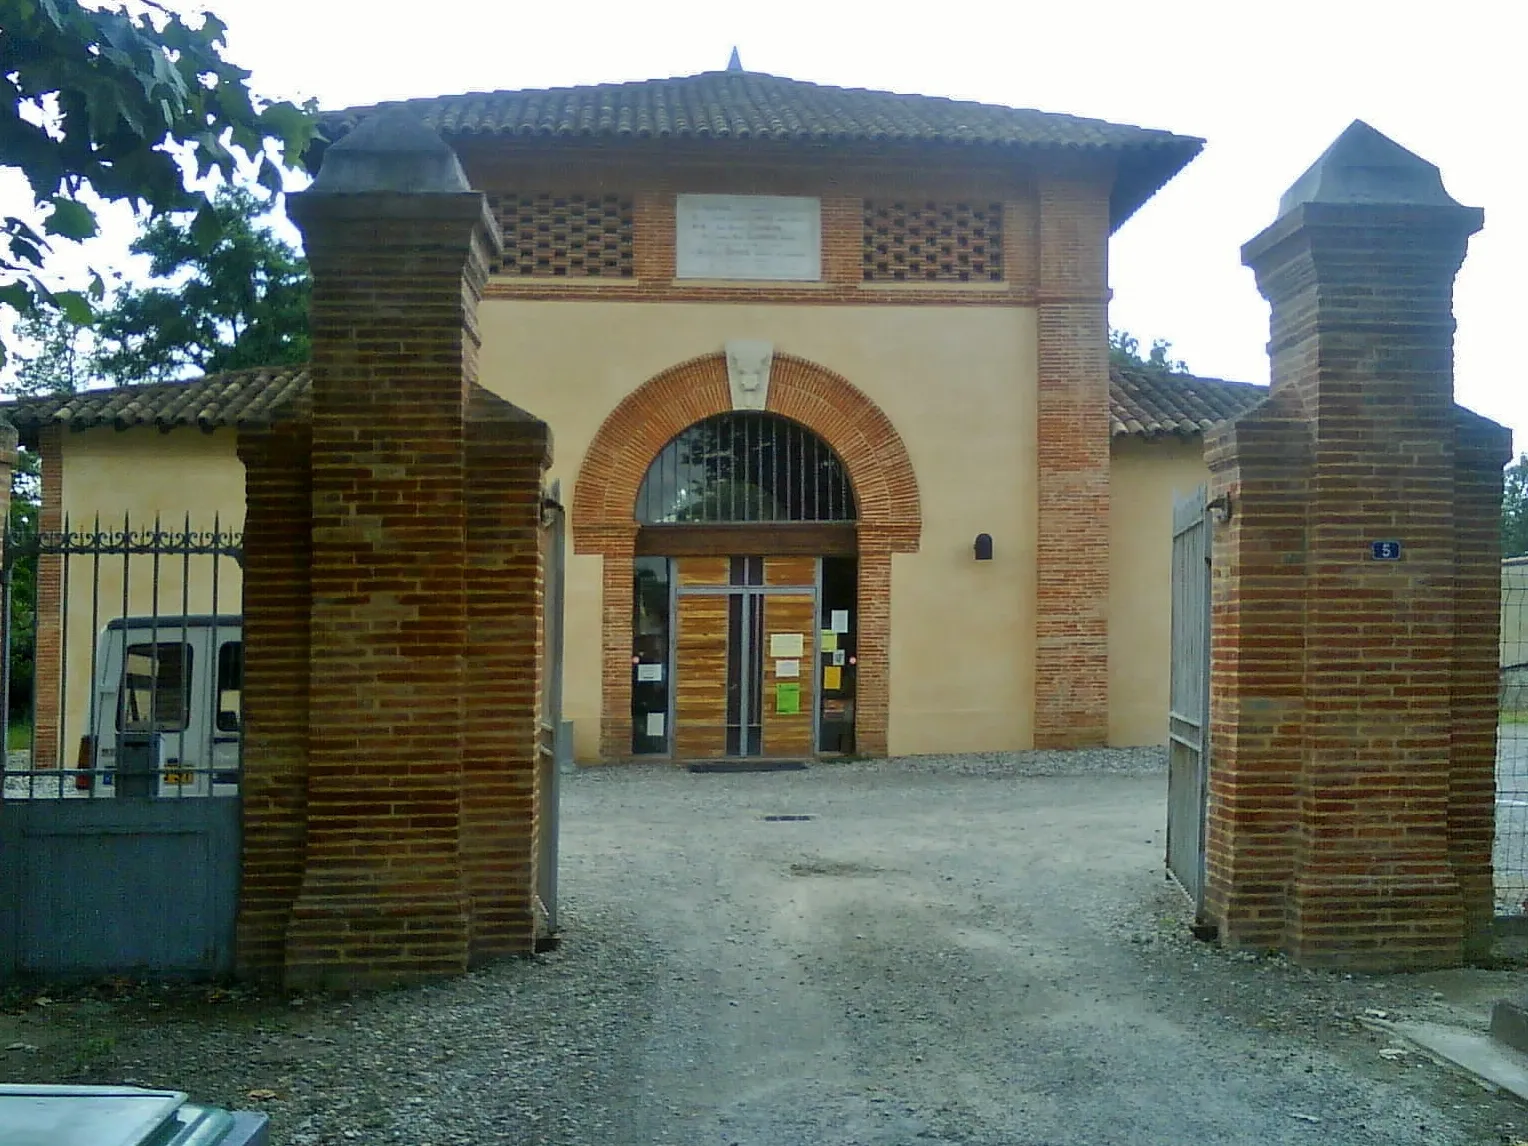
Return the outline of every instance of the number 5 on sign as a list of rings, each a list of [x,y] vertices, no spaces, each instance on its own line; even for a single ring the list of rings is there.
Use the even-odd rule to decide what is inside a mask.
[[[1402,543],[1397,540],[1385,540],[1381,541],[1372,541],[1370,554],[1371,560],[1382,561],[1397,561],[1401,559],[1402,549]]]

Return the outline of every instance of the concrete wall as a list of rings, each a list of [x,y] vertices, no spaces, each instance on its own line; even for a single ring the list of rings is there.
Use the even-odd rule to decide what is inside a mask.
[[[1109,743],[1114,746],[1152,745],[1165,742],[1170,653],[1171,553],[1172,509],[1175,495],[1189,493],[1210,478],[1199,439],[1115,439],[1111,451],[1109,646]]]
[[[1032,735],[1034,566],[1035,330],[1032,310],[1006,307],[717,305],[696,303],[558,302],[487,299],[482,306],[482,384],[547,420],[554,433],[553,477],[561,479],[567,500],[590,440],[618,402],[650,377],[682,361],[719,350],[731,338],[770,339],[778,351],[809,359],[846,377],[884,410],[904,439],[921,487],[924,530],[920,553],[894,557],[892,585],[891,751],[909,753],[1028,747]],[[601,559],[583,556],[569,559],[564,714],[575,723],[575,753],[584,760],[597,754],[600,679]],[[994,535],[996,560],[976,564],[970,546],[980,531]]]

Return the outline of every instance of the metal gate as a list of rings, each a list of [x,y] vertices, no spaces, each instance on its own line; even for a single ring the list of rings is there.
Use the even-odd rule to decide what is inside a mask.
[[[19,531],[5,536],[0,571],[0,730],[7,747],[0,812],[0,976],[213,975],[232,971],[241,853],[242,536],[220,526],[198,532],[187,518],[178,529],[138,529],[126,518],[120,528],[74,531],[66,520],[62,532]]]
[[[543,505],[543,610],[541,640],[543,673],[538,764],[541,797],[539,807],[539,845],[536,892],[545,914],[549,934],[558,931],[557,874],[559,845],[560,773],[565,760],[570,759],[571,749],[562,717],[562,689],[566,524],[566,514],[560,499],[560,482],[553,482]]]
[[[1174,502],[1171,587],[1171,643],[1168,748],[1169,781],[1166,868],[1193,901],[1197,916],[1204,907],[1205,834],[1209,764],[1209,725],[1211,522],[1205,486]]]

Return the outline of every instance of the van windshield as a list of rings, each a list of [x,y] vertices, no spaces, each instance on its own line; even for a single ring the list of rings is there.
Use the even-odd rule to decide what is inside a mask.
[[[188,645],[177,643],[144,643],[129,645],[125,651],[124,677],[118,710],[117,727],[123,731],[178,731],[186,728],[189,706],[192,651]]]

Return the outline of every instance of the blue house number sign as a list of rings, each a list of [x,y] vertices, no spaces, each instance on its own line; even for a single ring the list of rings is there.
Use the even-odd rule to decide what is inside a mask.
[[[1402,545],[1398,540],[1371,541],[1371,559],[1377,561],[1397,561],[1401,559]]]

